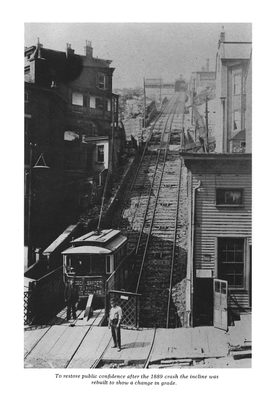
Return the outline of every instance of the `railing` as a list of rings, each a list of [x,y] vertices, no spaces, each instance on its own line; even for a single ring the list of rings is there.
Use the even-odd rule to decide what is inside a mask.
[[[119,265],[117,268],[106,281],[106,291],[105,289],[106,294],[110,292],[112,290],[122,290],[126,288],[131,281],[128,268],[129,268],[131,258],[134,253],[134,250],[128,254],[125,258]]]
[[[119,304],[122,309],[122,326],[133,327],[138,328],[139,324],[139,314],[140,306],[139,304],[140,294],[135,293],[128,291],[128,286],[132,279],[129,273],[129,269],[131,258],[134,253],[134,249],[123,261],[107,280],[105,294],[106,292],[105,303],[105,316],[108,316],[110,307],[110,301],[113,296],[117,297],[119,300]]]
[[[111,290],[109,294],[108,304],[106,310],[109,311],[109,305],[112,297],[118,298],[118,304],[122,309],[122,319],[121,324],[126,327],[133,328],[139,328],[139,322],[140,300],[140,294],[131,292]]]
[[[34,282],[29,291],[24,292],[24,321],[28,324],[36,323],[36,324],[45,322],[60,310],[64,305],[64,286],[62,270],[62,265],[60,267],[47,274]]]
[[[30,325],[34,318],[31,309],[32,299],[32,295],[33,291],[30,289],[26,290],[28,291],[24,291],[24,325]]]

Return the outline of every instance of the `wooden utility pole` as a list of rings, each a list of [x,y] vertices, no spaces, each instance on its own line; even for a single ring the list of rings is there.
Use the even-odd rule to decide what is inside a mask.
[[[33,145],[31,142],[29,145],[29,155],[30,153],[29,162],[28,184],[28,211],[27,218],[28,216],[27,227],[27,267],[28,267],[34,263],[34,254],[33,256],[34,251],[32,233],[33,235],[32,229],[33,225],[32,220],[32,182],[33,184],[32,177],[32,165],[33,149]]]
[[[162,104],[161,95],[162,94],[161,91],[162,80],[160,77],[160,108]]]
[[[146,120],[145,116],[146,106],[146,99],[145,84],[145,77],[143,80],[144,96],[144,102],[143,106],[144,104],[143,111],[144,109],[143,118],[143,127],[146,128]]]
[[[208,132],[209,134],[208,129],[208,97],[206,94],[206,107],[205,111],[206,127],[206,144],[205,148],[207,153],[209,152],[209,139]]]

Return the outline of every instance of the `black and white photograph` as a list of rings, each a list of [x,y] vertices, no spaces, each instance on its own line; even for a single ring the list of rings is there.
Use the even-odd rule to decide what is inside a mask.
[[[262,362],[261,336],[255,336],[255,327],[261,327],[261,299],[262,277],[261,244],[262,215],[256,214],[256,207],[261,207],[261,156],[261,126],[255,119],[262,102],[254,100],[261,95],[262,82],[252,74],[261,67],[258,57],[256,26],[252,13],[238,2],[235,11],[227,3],[151,4],[114,3],[66,3],[57,8],[49,3],[25,7],[10,39],[17,58],[5,79],[8,135],[14,125],[14,138],[3,151],[7,185],[3,187],[6,209],[2,214],[8,225],[8,234],[3,236],[7,252],[3,272],[9,271],[4,311],[11,317],[12,323],[3,329],[6,391],[11,406],[45,407],[113,407],[124,404],[128,409],[148,405],[156,408],[167,405],[203,408],[228,406],[246,409],[252,404],[249,390],[257,392],[257,372]],[[21,98],[17,117],[11,107],[18,93]],[[12,77],[18,84],[12,93],[9,82]],[[17,392],[13,392],[15,379],[19,381]]]
[[[25,197],[24,368],[134,368],[151,369],[194,368],[251,368],[252,348],[251,330],[252,282],[251,258],[252,254],[252,188],[252,27],[250,23],[221,23],[26,23],[24,57],[25,105]]]

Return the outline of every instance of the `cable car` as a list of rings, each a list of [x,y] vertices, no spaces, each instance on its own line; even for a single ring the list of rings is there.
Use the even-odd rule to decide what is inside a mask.
[[[107,280],[115,273],[125,268],[126,264],[124,261],[127,256],[127,237],[121,234],[120,230],[108,229],[102,230],[95,230],[71,241],[72,247],[62,252],[63,258],[63,274],[65,283],[70,277],[75,277],[75,282],[79,291],[79,299],[86,298],[92,294],[98,298],[104,299],[107,290],[106,285]],[[125,274],[118,274],[119,277]]]

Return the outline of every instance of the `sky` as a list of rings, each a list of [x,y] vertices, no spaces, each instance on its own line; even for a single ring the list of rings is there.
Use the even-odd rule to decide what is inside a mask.
[[[141,22],[135,23],[68,23],[25,23],[24,27],[25,43],[26,47],[36,44],[38,38],[45,48],[50,48],[55,50],[64,51],[68,42],[77,54],[84,54],[85,40],[92,41],[94,57],[112,60],[111,67],[115,68],[113,79],[113,88],[143,86],[143,78],[161,78],[167,81],[173,81],[181,75],[188,80],[192,71],[199,71],[206,63],[206,58],[210,60],[210,70],[214,70],[219,37],[223,26],[227,41],[252,41],[251,23],[156,23],[152,22],[148,23]]]

